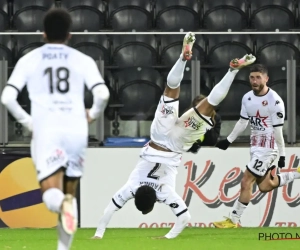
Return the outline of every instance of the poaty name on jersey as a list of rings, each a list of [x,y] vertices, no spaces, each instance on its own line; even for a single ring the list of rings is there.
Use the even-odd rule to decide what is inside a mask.
[[[55,53],[43,53],[43,60],[48,59],[46,60],[59,59],[66,59],[64,60],[68,59],[68,55],[67,53],[57,52]]]

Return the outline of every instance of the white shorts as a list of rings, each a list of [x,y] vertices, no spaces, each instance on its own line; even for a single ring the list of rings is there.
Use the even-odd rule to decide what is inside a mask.
[[[258,147],[251,147],[250,152],[251,159],[250,160],[246,167],[252,174],[258,177],[261,177],[265,175],[270,167],[271,167],[273,163],[276,159],[278,154],[278,150],[264,148]]]
[[[40,182],[50,176],[62,167],[66,169],[65,175],[69,177],[78,178],[82,176],[83,172],[83,167],[88,140],[87,142],[88,135],[80,133],[73,131],[58,131],[56,132],[50,131],[47,133],[43,133],[44,135],[39,134],[39,136],[32,139],[31,144],[31,152],[32,158],[36,168],[38,179]]]

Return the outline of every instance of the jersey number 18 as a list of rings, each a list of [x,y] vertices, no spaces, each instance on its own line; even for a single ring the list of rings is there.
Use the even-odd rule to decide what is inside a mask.
[[[63,94],[68,92],[69,90],[69,81],[68,83],[69,75],[69,71],[68,69],[64,67],[60,67],[56,69],[55,73],[56,79],[55,84],[54,86],[53,79],[53,69],[54,68],[50,67],[46,69],[45,68],[44,75],[48,74],[49,76],[49,81],[50,93],[54,93],[54,87],[58,92]]]

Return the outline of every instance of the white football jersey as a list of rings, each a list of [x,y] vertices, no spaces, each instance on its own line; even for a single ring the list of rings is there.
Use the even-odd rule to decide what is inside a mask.
[[[192,108],[185,112],[182,116],[178,118],[179,99],[175,99],[167,98],[166,96],[162,96],[159,103],[156,111],[155,116],[151,126],[151,139],[155,143],[174,152],[180,153],[186,152],[192,147],[193,143],[199,139],[209,130],[214,126],[213,122],[211,118],[200,114],[196,108]]]
[[[275,142],[274,131],[274,127],[279,126],[283,126],[284,122],[285,114],[285,107],[283,101],[279,95],[273,90],[269,88],[267,94],[260,96],[256,96],[253,91],[250,91],[243,96],[242,103],[241,113],[240,114],[241,118],[249,120],[250,125],[251,129],[251,143],[250,143],[252,147],[260,147],[273,149],[277,149],[277,146]]]
[[[29,93],[29,97],[31,101],[31,114],[33,121],[33,129],[34,133],[38,130],[45,128],[70,129],[77,128],[81,126],[87,127],[87,123],[84,102],[84,83],[90,90],[95,86],[104,82],[95,62],[92,58],[66,45],[60,44],[47,44],[30,52],[20,59],[14,69],[8,81],[8,85],[12,86],[20,92],[26,84]]]

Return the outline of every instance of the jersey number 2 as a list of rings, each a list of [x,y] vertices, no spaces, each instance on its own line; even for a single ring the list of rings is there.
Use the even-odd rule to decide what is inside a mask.
[[[157,163],[156,164],[152,170],[148,173],[147,177],[150,178],[155,179],[155,180],[159,179],[159,176],[155,175],[155,174],[159,168],[161,164]]]
[[[59,93],[67,93],[69,90],[69,81],[68,83],[69,75],[69,71],[68,69],[64,67],[60,67],[56,69],[56,82],[54,87],[53,84],[53,71],[52,67],[50,67],[46,69],[45,68],[44,75],[48,74],[49,76],[49,81],[50,93],[54,93],[54,88],[56,88]]]

